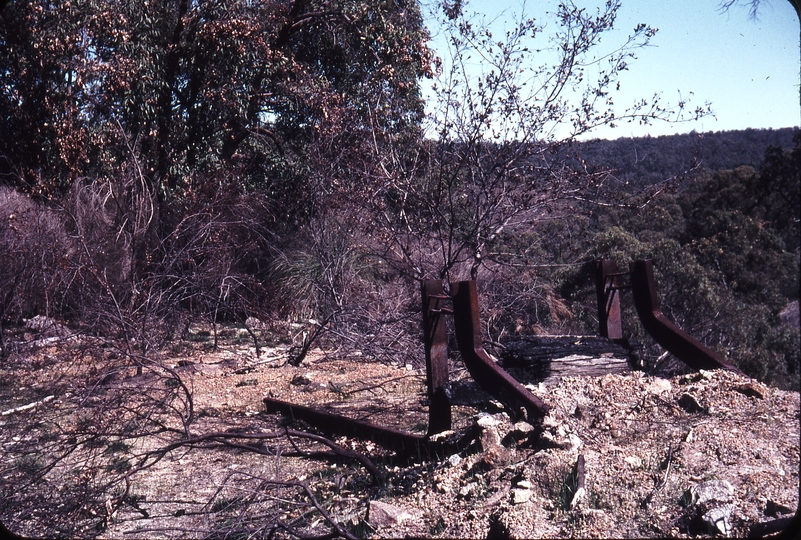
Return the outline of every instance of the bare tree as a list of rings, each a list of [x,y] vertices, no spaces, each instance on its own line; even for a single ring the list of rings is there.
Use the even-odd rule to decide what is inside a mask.
[[[621,43],[611,47],[601,40],[613,29],[620,2],[609,2],[594,13],[570,3],[561,4],[552,16],[556,23],[555,29],[531,18],[521,17],[500,32],[477,15],[466,15],[465,6],[444,5],[440,23],[447,36],[448,50],[441,51],[443,68],[435,86],[426,139],[415,149],[375,147],[373,214],[377,225],[371,232],[379,245],[384,246],[382,258],[414,278],[467,276],[475,278],[485,261],[524,262],[527,254],[498,251],[500,240],[529,232],[535,224],[553,218],[552,213],[579,196],[591,196],[606,175],[590,171],[581,161],[567,160],[572,143],[600,126],[612,126],[627,122],[683,121],[709,114],[709,105],[692,107],[686,100],[668,106],[658,94],[619,110],[614,99],[622,76],[640,48],[649,45],[657,30],[641,24]]]
[[[743,5],[749,7],[749,16],[753,19],[757,19],[759,10],[763,0],[723,0],[720,5],[720,9],[723,11],[728,11],[733,5]],[[794,7],[801,20],[801,3],[797,0],[787,0]]]

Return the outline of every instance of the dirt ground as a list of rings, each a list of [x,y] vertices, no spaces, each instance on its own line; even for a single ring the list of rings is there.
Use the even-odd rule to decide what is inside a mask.
[[[530,390],[553,408],[540,427],[510,420],[498,403],[479,389],[458,361],[451,366],[454,430],[476,427],[476,443],[460,453],[431,459],[398,455],[373,443],[341,437],[319,439],[320,431],[265,411],[262,399],[268,396],[419,434],[427,433],[425,372],[417,358],[404,365],[386,365],[363,357],[335,358],[317,349],[298,368],[287,364],[289,345],[262,347],[258,356],[244,331],[236,331],[215,351],[206,331],[196,330],[187,342],[161,354],[152,364],[141,358],[142,374],[115,348],[81,339],[34,340],[0,365],[0,521],[17,534],[40,537],[148,538],[238,538],[323,536],[329,533],[357,537],[509,537],[518,538],[747,536],[752,526],[794,513],[799,496],[799,393],[776,390],[732,372],[710,371],[664,379],[638,373],[560,379],[549,385],[530,385]],[[379,481],[352,453],[368,458],[386,481]],[[584,461],[584,486],[577,485],[576,463]]]

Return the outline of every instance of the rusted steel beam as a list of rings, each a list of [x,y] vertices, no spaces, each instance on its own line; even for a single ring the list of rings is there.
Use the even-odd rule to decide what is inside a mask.
[[[726,362],[718,355],[669,321],[661,311],[653,274],[653,265],[651,260],[638,260],[630,263],[631,280],[634,299],[636,309],[645,329],[654,339],[661,346],[693,369],[725,369],[740,372],[736,367]]]
[[[595,261],[596,277],[596,287],[598,306],[599,334],[610,339],[618,340],[623,338],[621,319],[620,296],[618,292],[620,275],[617,268],[616,261],[602,259]]]
[[[801,519],[797,513],[795,515],[787,517],[783,517],[770,521],[752,524],[749,528],[748,538],[763,538],[773,534],[782,533],[772,537],[779,540],[798,539],[798,531],[801,530]],[[796,533],[791,532],[795,529]]]
[[[407,433],[396,429],[378,426],[370,423],[271,398],[263,398],[267,413],[281,412],[292,419],[299,419],[327,433],[348,436],[353,438],[370,440],[384,447],[395,451],[403,455],[436,457],[441,458],[449,454],[465,449],[473,440],[475,434],[469,433],[458,439],[452,439],[432,440],[425,436]]]
[[[452,425],[452,417],[450,400],[447,391],[447,386],[449,377],[448,368],[448,354],[446,330],[446,324],[443,314],[444,304],[449,297],[445,295],[441,280],[428,280],[421,284],[423,315],[423,332],[425,349],[429,407],[429,435],[450,430]]]
[[[476,281],[451,282],[456,339],[464,362],[473,379],[487,391],[510,408],[513,415],[517,417],[521,416],[520,411],[525,410],[530,421],[541,418],[547,414],[549,407],[535,396],[494,362],[484,349],[480,325]]]

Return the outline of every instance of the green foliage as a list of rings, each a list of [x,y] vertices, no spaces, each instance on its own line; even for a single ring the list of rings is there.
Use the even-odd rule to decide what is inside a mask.
[[[351,142],[379,132],[398,137],[415,130],[422,117],[417,78],[430,72],[430,55],[416,2],[386,2],[374,7],[354,0],[278,2],[155,0],[146,3],[92,0],[56,4],[36,0],[10,2],[0,21],[0,109],[5,123],[0,145],[4,173],[16,175],[15,185],[51,197],[78,177],[115,175],[123,157],[135,152],[140,171],[163,201],[193,188],[197,173],[225,170],[249,183],[275,184],[272,179],[310,161],[309,145]]]
[[[563,477],[556,495],[558,506],[561,510],[566,511],[571,510],[571,503],[578,489],[578,484],[577,473],[574,467],[572,469],[564,473]]]
[[[613,258],[623,270],[631,259],[653,258],[662,311],[680,327],[731,360],[748,374],[784,388],[799,388],[799,336],[797,328],[780,322],[779,313],[799,295],[798,198],[800,173],[799,156],[801,137],[796,133],[795,148],[789,151],[769,147],[760,171],[748,167],[698,174],[686,181],[683,189],[663,189],[670,185],[657,186],[659,193],[654,197],[644,193],[628,197],[612,194],[612,198],[626,203],[603,208],[594,207],[589,229],[582,243],[584,259]],[[594,287],[589,267],[562,275],[562,292],[571,302],[586,331],[595,330]],[[628,325],[629,338],[646,345],[646,365],[653,367],[653,360],[662,353],[634,322]],[[623,296],[624,321],[635,321],[636,315]]]
[[[689,244],[701,263],[718,269],[728,288],[735,293],[748,296],[752,302],[765,304],[778,313],[789,299],[798,297],[798,240],[793,238],[793,229],[797,230],[797,204],[799,185],[798,173],[793,186],[779,180],[768,171],[763,175],[749,168],[740,168],[733,171],[720,171],[707,181],[683,193],[680,200],[688,218],[684,241]],[[787,201],[795,198],[796,218],[792,218],[791,202],[787,204],[770,204],[773,199],[778,198]],[[793,252],[788,250],[783,238],[789,238],[795,245]]]
[[[580,148],[581,157],[594,167],[613,171],[620,186],[630,192],[663,182],[667,178],[684,174],[687,170],[695,168],[711,171],[734,169],[741,166],[759,167],[768,148],[791,148],[795,130],[791,128],[776,129],[750,129],[724,132],[692,133],[654,137],[622,138],[611,140],[594,140],[581,143]]]
[[[372,167],[363,158],[387,144],[416,140],[423,114],[418,79],[431,74],[431,53],[416,1],[367,4],[352,0],[283,2],[152,0],[145,2],[90,0],[56,3],[36,0],[8,2],[0,17],[0,177],[3,182],[54,204],[53,216],[26,201],[37,212],[16,212],[29,223],[47,216],[61,236],[39,266],[44,276],[30,275],[46,230],[26,228],[23,235],[3,222],[0,231],[3,258],[15,257],[16,264],[0,277],[5,286],[0,313],[6,320],[41,312],[88,323],[87,330],[118,333],[144,343],[157,335],[169,338],[183,309],[210,320],[242,318],[265,309],[263,279],[270,272],[269,261],[281,259],[276,247],[294,245],[293,236],[349,201],[350,191],[365,184],[353,171]],[[351,260],[337,251],[342,231],[336,225],[314,255],[320,265],[310,282],[326,301],[341,304],[351,272]]]

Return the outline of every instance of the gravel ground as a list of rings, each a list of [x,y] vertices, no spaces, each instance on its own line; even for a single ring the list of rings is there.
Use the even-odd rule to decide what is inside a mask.
[[[484,538],[748,536],[750,526],[796,511],[799,491],[799,393],[776,390],[734,373],[716,371],[658,379],[638,372],[582,378],[567,377],[529,388],[553,408],[540,426],[512,422],[454,363],[451,375],[455,382],[454,428],[462,430],[475,425],[480,434],[469,450],[433,461],[401,460],[373,443],[336,437],[331,443],[370,458],[389,479],[379,486],[360,462],[330,454],[331,447],[298,435],[288,437],[283,417],[264,413],[262,399],[266,396],[324,409],[419,434],[425,433],[427,418],[424,372],[409,365],[385,365],[360,358],[334,359],[317,350],[298,368],[286,364],[286,348],[264,349],[259,357],[243,342],[215,352],[199,346],[164,358],[162,372],[154,368],[138,376],[132,368],[98,371],[100,366],[116,365],[109,356],[67,355],[70,344],[53,342],[3,364],[0,476],[0,519],[14,531],[31,536],[126,538],[241,537],[322,535],[339,526],[344,534],[390,538],[406,536]],[[79,426],[124,423],[126,411],[109,406],[112,395],[126,396],[116,404],[142,403],[156,390],[175,389],[178,378],[191,393],[195,420],[184,430],[178,413],[152,413],[137,437],[107,436],[81,440]],[[208,438],[209,434],[236,432],[263,437],[259,439]],[[583,490],[577,484],[576,465],[581,455],[585,472]],[[170,402],[177,412],[181,403],[179,387]],[[151,461],[137,469],[144,455]]]

